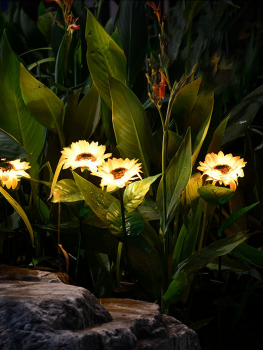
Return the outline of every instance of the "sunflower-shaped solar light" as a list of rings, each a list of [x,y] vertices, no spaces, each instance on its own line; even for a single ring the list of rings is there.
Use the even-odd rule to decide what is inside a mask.
[[[239,156],[235,157],[231,154],[223,155],[225,154],[221,151],[217,154],[211,153],[206,155],[204,162],[200,162],[200,166],[196,168],[203,172],[202,176],[206,175],[208,176],[207,181],[212,180],[212,184],[215,185],[218,181],[221,186],[223,182],[225,186],[229,185],[231,190],[236,190],[236,186],[238,185],[238,177],[244,177],[244,173],[242,168],[244,167],[246,163],[243,158],[241,160]]]
[[[105,159],[111,156],[111,153],[105,154],[106,146],[98,145],[98,142],[92,142],[90,143],[84,140],[80,140],[80,141],[73,143],[68,147],[64,148],[62,152],[61,152],[64,157],[63,164],[64,162],[63,169],[70,168],[73,170],[80,167],[82,172],[83,172],[85,168],[89,169],[92,173],[97,171],[97,167],[102,165],[105,161]]]
[[[131,160],[127,158],[125,160],[121,158],[117,159],[118,158],[114,158],[110,159],[98,168],[98,172],[93,172],[92,175],[97,176],[102,178],[100,186],[103,188],[107,186],[107,192],[113,191],[117,188],[122,188],[129,184],[133,180],[137,179],[141,179],[140,173],[141,172],[141,163],[137,163],[138,160],[135,159]]]
[[[30,166],[28,162],[22,162],[21,163],[19,159],[18,160],[3,162],[0,163],[0,176],[1,186],[6,186],[9,190],[10,188],[14,189],[17,187],[19,180],[20,182],[21,177],[25,177],[30,178],[30,175],[24,171],[30,168]]]

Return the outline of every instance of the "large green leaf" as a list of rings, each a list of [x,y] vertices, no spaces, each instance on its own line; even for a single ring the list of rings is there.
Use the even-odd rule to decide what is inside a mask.
[[[138,210],[142,216],[145,221],[159,220],[160,218],[159,213],[157,209],[157,205],[155,201],[154,201],[149,197],[145,197],[141,205],[139,207],[138,205]]]
[[[71,143],[80,140],[87,140],[91,137],[95,130],[99,122],[101,114],[101,106],[100,97],[96,88],[94,84],[82,99],[74,115],[74,119],[72,121],[69,139]]]
[[[62,128],[63,109],[64,103],[46,86],[33,77],[20,62],[20,83],[22,96],[24,101],[31,113],[38,122],[54,132],[58,133],[61,143],[61,147],[65,147],[65,140]]]
[[[248,95],[235,107],[231,110],[229,120],[222,141],[222,145],[224,146],[232,142],[244,133],[246,129],[252,122],[258,110],[263,103],[263,85],[262,85]]]
[[[53,194],[52,202],[56,203],[59,202],[73,202],[77,201],[84,200],[83,196],[75,182],[71,179],[65,179],[58,182],[57,182],[54,189]]]
[[[173,304],[177,303],[181,298],[182,297],[187,285],[187,276],[184,271],[181,271],[171,283],[168,288],[168,289],[164,295],[163,298],[165,302],[166,307],[168,307]]]
[[[86,40],[88,45],[87,54],[87,61],[91,76],[96,87],[99,93],[111,109],[112,106],[109,88],[108,75],[122,81],[125,85],[126,81],[126,59],[124,53],[111,37],[107,33],[104,29],[87,8]]]
[[[197,97],[201,82],[201,78],[198,79],[185,86],[179,91],[172,108],[172,114],[174,115],[177,125],[179,133],[182,134],[185,127],[186,123],[188,120],[197,100]]]
[[[123,234],[123,229],[121,209],[121,205],[119,201],[117,202],[113,202],[109,208],[107,212],[107,217],[108,227],[111,232],[115,235],[118,236],[122,236]],[[144,227],[144,221],[141,215],[138,211],[134,211],[132,212],[125,212],[125,222],[126,232],[128,236],[138,236],[142,231]]]
[[[198,187],[198,192],[201,197],[202,198],[208,203],[211,205],[215,206],[222,205],[228,201],[235,193],[236,192],[228,188],[215,186],[210,184],[207,185],[199,188]]]
[[[161,174],[155,176],[149,177],[139,181],[135,181],[125,188],[124,195],[123,197],[125,209],[129,212],[131,212],[135,210],[142,202],[151,185]]]
[[[176,271],[175,278],[179,273],[182,269],[187,275],[191,274],[206,266],[211,260],[219,256],[227,254],[235,248],[241,243],[247,239],[247,236],[241,233],[240,234],[234,235],[217,241],[207,246],[194,254],[185,260],[180,264],[179,264],[177,272]]]
[[[231,252],[231,256],[233,256],[244,261],[252,264],[257,266],[261,268],[263,268],[263,252],[257,249],[246,244],[241,244],[233,250]]]
[[[29,221],[26,214],[20,205],[10,196],[8,192],[6,192],[0,185],[0,192],[13,207],[23,220],[27,227],[31,238],[32,244],[34,247],[34,235],[33,230]]]
[[[174,271],[177,265],[181,262],[186,259],[193,254],[195,247],[199,231],[200,224],[202,215],[202,204],[200,200],[190,211],[188,215],[188,228],[184,223],[180,231],[176,244],[174,251],[173,258],[172,266]]]
[[[145,63],[145,60],[147,51],[148,31],[147,20],[146,16],[145,5],[143,1],[136,1],[122,0],[119,6],[115,21],[122,44],[125,55],[127,59],[127,73],[130,84],[132,84],[137,74],[142,68]]]
[[[172,131],[170,130],[168,130],[168,138],[167,155],[168,161],[172,161],[171,160],[174,156],[178,150],[182,142],[183,138]]]
[[[73,175],[76,183],[87,204],[88,204],[93,211],[103,222],[108,223],[107,216],[107,211],[113,202],[117,201],[117,199],[108,193],[103,191],[102,190],[83,178],[79,175],[74,172],[73,171]]]
[[[225,130],[229,117],[227,117],[227,118],[223,120],[219,126],[217,128],[214,133],[213,138],[209,146],[207,153],[212,153],[212,152],[217,154],[221,150],[221,146],[222,140]]]
[[[44,135],[43,126],[36,121],[31,114],[24,102],[22,96],[19,82],[20,80],[20,64],[9,44],[5,33],[1,44],[0,59],[0,79],[1,83],[0,90],[0,103],[1,107],[0,112],[0,127],[14,137],[24,148],[30,156],[29,159],[31,167],[31,174],[34,175],[37,171],[37,160],[42,150],[44,143]]]
[[[188,130],[184,139],[178,151],[170,163],[166,171],[166,191],[167,221],[168,223],[172,220],[174,213],[175,208],[178,202],[180,196],[182,192],[185,188],[189,180],[191,173],[191,139],[190,130]],[[157,206],[160,213],[160,217],[162,218],[163,206],[163,177],[159,184],[157,195]],[[163,229],[167,229],[164,226]]]
[[[231,213],[231,214],[223,224],[220,228],[218,232],[218,235],[221,236],[224,230],[231,225],[243,215],[250,210],[260,202],[256,202],[258,203],[255,203],[250,206],[243,208],[236,212]]]
[[[14,160],[20,158],[25,158],[29,157],[28,153],[25,150],[12,135],[11,135],[0,129],[0,159],[5,158],[7,159],[5,160]]]
[[[207,134],[211,119],[213,108],[213,104],[212,107],[210,114],[204,121],[201,126],[199,131],[195,139],[193,146],[193,154],[191,158],[191,160],[192,168],[193,168],[203,143]]]
[[[119,150],[122,158],[137,159],[142,163],[142,167],[145,177],[149,177],[149,172],[148,159],[146,151],[152,143],[152,133],[143,107],[139,100],[131,90],[120,81],[111,77],[109,77],[110,90],[112,99],[113,123],[114,130],[117,142],[117,147]]]

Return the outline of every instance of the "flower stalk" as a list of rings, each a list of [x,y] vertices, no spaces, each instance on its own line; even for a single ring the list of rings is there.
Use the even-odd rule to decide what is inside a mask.
[[[123,237],[125,252],[127,268],[127,273],[128,281],[132,280],[131,279],[132,271],[129,257],[128,246],[128,238],[126,229],[125,216],[125,211],[123,199],[124,192],[124,188],[119,188],[120,199],[121,207],[122,222],[123,230]]]

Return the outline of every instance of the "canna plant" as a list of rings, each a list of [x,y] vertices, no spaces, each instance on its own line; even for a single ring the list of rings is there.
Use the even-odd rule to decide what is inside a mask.
[[[213,260],[218,259],[216,277],[222,281],[222,256],[229,254],[254,265],[250,246],[241,243],[248,239],[247,226],[239,223],[243,216],[258,203],[243,207],[238,176],[246,180],[245,158],[221,151],[222,146],[230,147],[232,141],[244,133],[245,128],[251,123],[259,106],[260,87],[224,117],[220,112],[227,93],[216,79],[228,69],[220,64],[219,51],[212,51],[212,38],[196,53],[199,41],[193,36],[198,15],[212,5],[205,1],[188,1],[179,8],[175,8],[177,25],[171,32],[169,15],[162,16],[160,4],[121,0],[114,28],[108,23],[105,29],[99,22],[100,11],[81,9],[71,1],[52,1],[58,5],[57,13],[42,13],[44,1],[38,25],[43,33],[43,17],[50,24],[51,34],[45,31],[50,57],[39,58],[40,53],[34,49],[25,60],[15,54],[9,43],[9,32],[4,32],[1,46],[0,67],[1,87],[0,136],[11,134],[1,142],[1,157],[8,159],[8,166],[0,168],[2,194],[22,217],[36,246],[35,263],[51,262],[57,266],[57,262],[43,242],[51,236],[56,251],[62,249],[70,270],[69,255],[76,256],[75,280],[80,281],[88,265],[96,296],[110,296],[115,286],[126,280],[132,284],[138,279],[142,293],[151,301],[158,300],[166,314],[180,300],[186,303],[197,277]],[[180,69],[179,47],[186,42],[186,56]],[[148,39],[147,14],[153,18],[148,30],[156,32],[155,41]],[[13,199],[14,194],[21,197],[28,215]],[[243,120],[248,102],[253,106],[253,112]],[[21,176],[30,177],[30,183],[25,184],[26,179],[21,179],[21,186],[16,188]],[[21,150],[10,155],[8,145]],[[16,164],[26,166],[12,175]],[[222,9],[215,7],[212,12],[221,14]],[[16,191],[4,192],[3,185]],[[30,163],[29,175],[23,171],[29,168]],[[27,160],[20,163],[19,158]]]

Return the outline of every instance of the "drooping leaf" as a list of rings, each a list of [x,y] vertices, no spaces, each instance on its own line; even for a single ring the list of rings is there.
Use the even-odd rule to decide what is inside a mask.
[[[239,259],[257,266],[258,267],[263,268],[263,252],[253,247],[246,244],[241,244],[233,250],[231,251],[230,255]]]
[[[107,33],[104,29],[91,13],[88,9],[87,12],[86,40],[88,45],[87,54],[87,61],[91,76],[98,91],[111,110],[112,106],[109,88],[108,75],[122,81],[125,85],[126,81],[126,59],[124,53],[111,37]]]
[[[33,247],[34,245],[34,235],[33,230],[29,221],[26,214],[20,205],[10,196],[8,192],[6,192],[0,185],[0,192],[11,205],[13,207],[23,220],[29,232],[31,239]]]
[[[112,118],[112,114],[110,109],[105,101],[100,97],[101,101],[101,115],[104,131],[107,138],[107,139],[112,147],[115,147],[116,141],[113,127]]]
[[[175,208],[178,202],[180,196],[182,192],[185,188],[189,180],[191,173],[191,139],[190,130],[188,130],[184,139],[178,151],[170,163],[166,171],[166,181],[167,221],[168,223],[172,220],[174,213]],[[162,221],[163,205],[163,177],[159,184],[157,195],[157,200],[156,200],[161,219]],[[163,227],[164,230],[167,229]]]
[[[158,175],[146,178],[142,180],[138,181],[136,181],[128,185],[125,189],[123,197],[125,209],[129,212],[131,212],[135,210],[142,202],[151,185],[161,174],[158,174]]]
[[[258,204],[260,203],[258,202],[259,203],[255,203],[250,206],[244,208],[236,212],[231,213],[231,214],[228,218],[223,224],[220,228],[218,232],[218,235],[221,236],[224,230],[232,224],[240,217],[250,210],[251,209]]]
[[[228,201],[235,193],[236,192],[228,188],[215,186],[210,184],[207,185],[199,188],[198,187],[198,192],[201,197],[202,198],[208,203],[211,205],[215,206],[222,205]]]
[[[20,83],[22,96],[25,103],[31,113],[38,122],[43,125],[48,129],[54,132],[58,133],[61,143],[61,147],[65,147],[65,139],[62,128],[63,106],[63,102],[46,86],[33,77],[20,62]]]
[[[166,307],[168,307],[173,304],[177,303],[181,298],[182,297],[187,285],[187,276],[185,272],[181,271],[174,279],[169,286],[168,289],[164,295],[163,298],[165,302]]]
[[[120,81],[111,77],[109,77],[110,90],[112,99],[113,123],[114,130],[117,142],[117,147],[121,154],[122,158],[137,159],[142,163],[142,169],[145,177],[149,177],[149,168],[146,150],[152,143],[152,133],[148,123],[147,117],[143,108],[139,100],[131,90]]]
[[[209,146],[207,153],[212,153],[212,152],[216,154],[221,150],[221,146],[222,140],[229,117],[227,117],[227,118],[223,120],[219,126],[217,128],[214,133],[213,138]]]
[[[119,201],[117,202],[113,202],[109,208],[107,212],[107,217],[108,227],[111,232],[115,235],[118,236],[122,236],[123,234],[123,229],[121,209],[121,205]],[[142,231],[144,227],[144,221],[141,215],[138,211],[134,211],[132,212],[125,212],[125,222],[126,232],[128,236],[138,236]]]
[[[28,154],[25,150],[18,142],[13,136],[4,131],[4,130],[0,129],[0,159],[5,158],[7,159],[5,160],[12,160],[20,158],[28,158],[29,156]]]
[[[247,236],[241,233],[240,234],[234,235],[217,241],[207,246],[194,254],[185,260],[180,264],[179,263],[178,269],[175,275],[179,274],[179,272],[183,270],[187,275],[189,275],[195,272],[207,265],[211,260],[215,258],[229,253],[241,243],[247,239]]]
[[[78,187],[86,202],[90,207],[93,211],[103,222],[108,223],[107,216],[107,210],[108,210],[112,203],[117,201],[117,199],[108,193],[103,191],[102,190],[83,178],[79,175],[74,172],[73,171],[73,176]]]
[[[95,130],[99,122],[101,114],[101,108],[100,97],[96,88],[94,84],[82,99],[74,115],[74,119],[72,121],[70,131],[69,142],[75,142],[79,140],[87,140],[91,137]]]
[[[145,6],[144,2],[140,1],[135,1],[123,0],[120,4],[118,10],[115,21],[122,44],[125,55],[127,59],[127,70],[128,80],[131,85],[136,77],[137,73],[141,70],[144,64],[147,51],[148,31],[147,20],[146,15]]]
[[[262,85],[248,95],[235,107],[231,110],[228,125],[225,130],[225,132],[222,141],[222,145],[224,146],[234,141],[245,132],[246,128],[250,125],[254,118],[258,110],[263,103],[263,85]]]
[[[75,182],[71,179],[65,179],[58,182],[57,182],[53,192],[53,195],[52,202],[56,203],[59,202],[73,202],[77,201],[84,200],[83,196]]]
[[[31,167],[31,173],[33,177],[37,171],[37,160],[42,150],[44,143],[44,137],[43,126],[36,121],[33,117],[23,101],[19,82],[20,74],[20,64],[9,44],[7,38],[5,33],[1,44],[0,59],[0,78],[1,82],[0,91],[0,103],[1,107],[0,112],[0,128],[13,136],[23,147],[30,156],[29,159]]]

